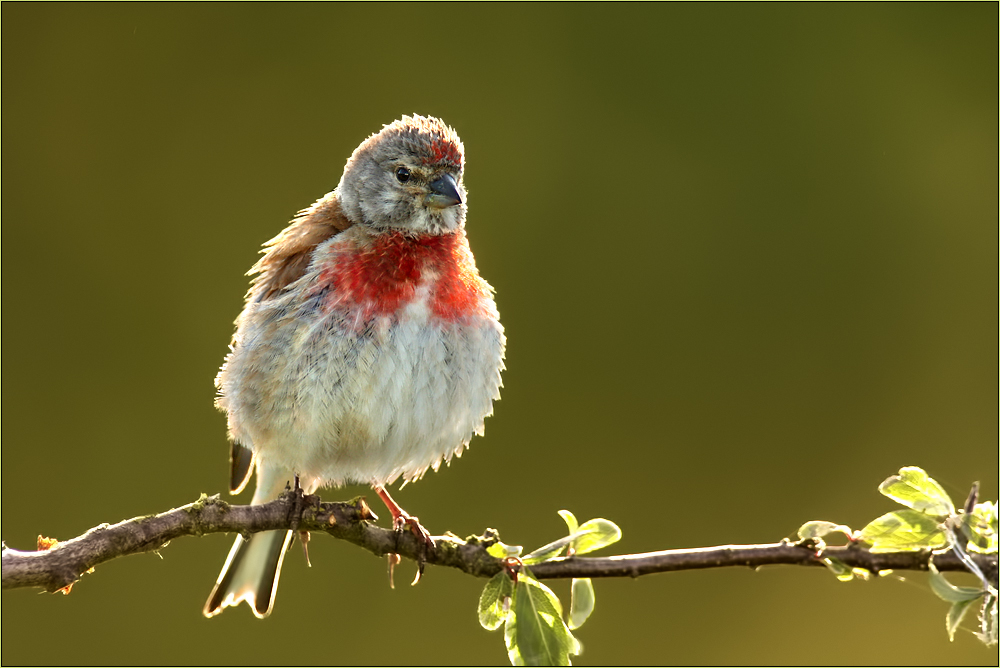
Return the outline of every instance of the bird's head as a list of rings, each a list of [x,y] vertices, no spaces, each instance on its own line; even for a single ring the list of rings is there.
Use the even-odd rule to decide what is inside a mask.
[[[460,229],[465,223],[467,197],[463,182],[464,155],[462,142],[455,131],[439,119],[415,115],[405,116],[372,135],[356,149],[348,162],[336,191],[343,212],[353,223],[367,226],[377,231],[396,230],[421,234],[442,234]]]

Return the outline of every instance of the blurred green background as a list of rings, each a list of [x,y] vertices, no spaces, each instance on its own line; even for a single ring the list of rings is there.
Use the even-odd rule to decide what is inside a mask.
[[[875,488],[902,465],[922,465],[960,501],[976,479],[996,499],[998,462],[997,4],[623,5],[3,4],[2,11],[3,540],[29,550],[38,534],[66,539],[97,524],[164,510],[226,488],[225,418],[213,408],[213,378],[224,355],[258,250],[293,214],[334,187],[359,141],[405,113],[439,115],[458,130],[467,149],[468,232],[481,272],[494,285],[509,344],[502,402],[462,460],[396,495],[433,532],[468,534],[495,526],[506,541],[533,548],[562,534],[558,509],[613,519],[625,530],[619,552],[780,540],[811,518],[861,525],[893,507]],[[2,663],[163,664],[505,664],[502,634],[482,631],[474,613],[483,581],[432,568],[419,587],[388,588],[384,561],[331,539],[314,539],[308,570],[296,546],[287,559],[274,615],[260,623],[244,607],[208,621],[199,614],[233,539],[217,534],[100,566],[66,597],[23,590],[3,593]],[[821,569],[695,571],[597,583],[598,609],[583,630],[581,664],[994,664],[997,658],[965,629],[949,644],[944,627],[947,606],[928,591],[925,575],[843,585]],[[325,492],[329,500],[365,492],[359,487]]]

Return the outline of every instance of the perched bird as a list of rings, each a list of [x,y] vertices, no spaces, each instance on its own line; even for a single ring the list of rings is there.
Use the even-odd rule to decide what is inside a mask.
[[[464,148],[456,132],[439,119],[414,115],[387,125],[356,148],[336,189],[299,213],[281,233],[266,243],[263,256],[249,272],[255,275],[225,361],[216,379],[218,407],[227,414],[231,451],[231,492],[241,492],[255,468],[258,481],[252,504],[273,501],[297,476],[305,493],[351,482],[371,484],[390,509],[397,527],[409,522],[428,541],[420,525],[393,502],[384,488],[399,478],[413,482],[461,453],[474,434],[481,435],[501,386],[505,341],[490,285],[480,277],[465,234],[467,198],[463,182]],[[293,532],[271,531],[237,538],[203,612],[209,617],[245,600],[260,619],[272,610],[283,556]]]

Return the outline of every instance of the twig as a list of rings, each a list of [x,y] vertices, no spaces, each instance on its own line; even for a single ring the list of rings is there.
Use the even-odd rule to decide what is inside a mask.
[[[861,568],[875,574],[893,570],[927,570],[931,552],[907,552],[873,553],[860,545],[828,546],[819,554],[807,544],[784,541],[779,543],[748,545],[727,545],[704,548],[682,549],[598,558],[560,558],[530,567],[536,578],[631,577],[663,572],[737,566],[756,568],[771,565],[825,566],[819,557],[833,557],[852,568]],[[966,565],[951,551],[933,555],[934,564],[939,571],[967,571]],[[997,554],[976,556],[976,563],[995,580],[997,572]]]
[[[490,577],[502,569],[502,561],[488,554],[486,549],[499,540],[496,531],[488,529],[483,536],[471,536],[463,540],[452,534],[435,537],[436,547],[427,550],[411,533],[378,528],[366,520],[375,518],[362,497],[346,503],[324,503],[314,496],[307,497],[300,519],[292,516],[296,498],[290,491],[271,503],[257,506],[233,506],[215,497],[202,497],[197,502],[156,515],[134,518],[111,526],[103,524],[45,551],[17,551],[4,546],[2,554],[2,588],[39,587],[54,592],[77,581],[81,574],[100,564],[121,556],[160,550],[174,538],[224,532],[248,534],[266,530],[288,530],[296,524],[299,531],[324,532],[357,545],[377,556],[395,552],[412,560],[456,568],[476,577]],[[566,557],[530,567],[537,578],[604,577],[632,577],[659,572],[731,566],[757,567],[774,564],[822,566],[814,545],[785,542],[772,544],[710,547],[598,558]],[[930,552],[874,554],[857,545],[824,548],[823,556],[835,557],[850,567],[860,567],[876,573],[888,570],[927,570]],[[966,570],[965,565],[952,553],[934,555],[934,565],[941,571]],[[975,555],[976,563],[996,582],[997,555]]]

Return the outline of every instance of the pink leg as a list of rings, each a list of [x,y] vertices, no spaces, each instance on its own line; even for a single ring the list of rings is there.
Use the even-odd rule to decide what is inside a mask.
[[[384,486],[380,485],[373,485],[374,490],[382,500],[393,517],[394,525],[397,530],[401,530],[408,526],[413,534],[426,545],[430,547],[434,547],[434,542],[429,533],[419,522],[417,517],[411,516],[405,511],[393,500]]]

